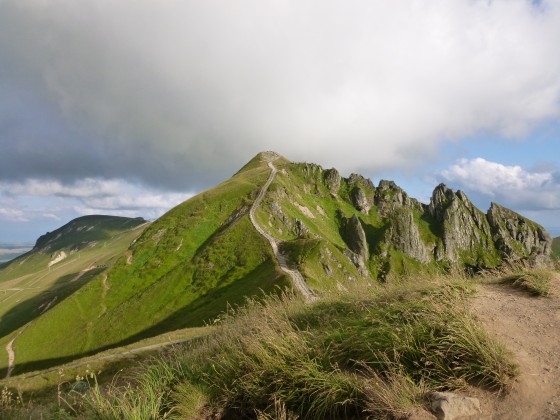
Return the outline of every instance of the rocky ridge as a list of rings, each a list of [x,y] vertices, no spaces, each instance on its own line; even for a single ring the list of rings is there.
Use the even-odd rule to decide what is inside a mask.
[[[344,245],[342,252],[362,276],[382,278],[391,270],[404,271],[411,267],[434,266],[449,268],[454,266],[473,270],[498,266],[505,260],[529,259],[533,262],[543,262],[550,258],[552,238],[540,225],[512,211],[493,203],[487,214],[477,209],[463,191],[454,191],[443,184],[438,185],[434,190],[429,204],[424,204],[411,197],[393,181],[380,180],[377,186],[369,179],[357,174],[351,174],[348,178],[342,177],[336,169],[324,169],[319,165],[307,163],[287,163],[279,174],[280,179],[265,199],[269,205],[263,210],[268,214],[269,224],[286,239],[307,237],[330,241],[329,236],[338,235],[343,239]],[[336,220],[339,230],[331,235],[314,220],[306,217],[291,202],[297,202],[300,209],[329,208],[336,210],[330,216]],[[323,261],[326,270],[332,275],[332,267]],[[307,207],[300,204],[306,201],[310,202]]]

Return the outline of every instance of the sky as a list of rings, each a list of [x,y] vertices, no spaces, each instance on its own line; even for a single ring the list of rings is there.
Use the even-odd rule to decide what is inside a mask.
[[[374,180],[393,179],[414,197],[426,203],[439,182],[464,191],[484,212],[493,200],[538,221],[555,236],[560,233],[560,0],[396,0],[392,1],[296,0],[210,0],[202,1],[102,0],[0,0],[0,241],[31,241],[83,214],[111,214],[154,219],[191,196],[229,177],[260,151],[273,150],[291,160],[313,162],[338,169],[344,176],[356,171]]]

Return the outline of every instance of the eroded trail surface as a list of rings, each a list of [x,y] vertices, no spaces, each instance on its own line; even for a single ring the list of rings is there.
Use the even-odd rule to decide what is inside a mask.
[[[315,295],[311,289],[307,285],[303,277],[299,271],[295,269],[290,269],[287,264],[286,259],[279,251],[279,246],[280,242],[263,229],[257,222],[254,215],[255,210],[260,204],[268,188],[276,176],[277,170],[273,163],[274,158],[268,162],[271,172],[267,181],[259,193],[250,210],[250,219],[253,225],[258,232],[267,239],[271,246],[274,254],[279,264],[280,268],[290,276],[295,286],[304,296],[308,301],[312,301],[316,299]]]
[[[496,335],[514,354],[520,369],[519,375],[514,382],[511,391],[504,396],[496,399],[485,396],[480,397],[484,419],[560,419],[560,279],[557,275],[553,280],[553,291],[550,297],[531,297],[526,293],[505,285],[483,285],[473,304],[473,310],[483,322],[489,332]]]

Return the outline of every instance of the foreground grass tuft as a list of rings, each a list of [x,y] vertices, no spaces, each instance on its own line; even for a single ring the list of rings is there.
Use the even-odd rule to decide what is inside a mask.
[[[132,386],[97,389],[88,395],[87,415],[99,418],[203,418],[208,416],[263,418],[366,418],[404,417],[411,408],[422,405],[427,391],[439,389],[455,389],[471,384],[497,389],[503,388],[516,371],[508,352],[482,329],[480,324],[466,309],[465,300],[472,291],[461,283],[447,282],[404,287],[398,286],[379,290],[361,289],[331,295],[310,306],[293,296],[271,297],[264,302],[251,301],[248,305],[225,317],[215,334],[204,341],[176,351],[140,374]]]
[[[549,296],[551,289],[551,284],[552,272],[545,270],[532,270],[530,271],[523,271],[510,274],[505,276],[500,279],[500,283],[510,284],[515,287],[526,291],[535,296]]]
[[[248,302],[244,307],[230,311],[216,326],[213,334],[185,346],[176,348],[138,370],[129,379],[120,377],[110,385],[98,385],[96,379],[90,382],[90,389],[82,394],[68,393],[59,398],[59,413],[64,412],[67,418],[129,419],[182,418],[336,419],[355,418],[406,418],[410,411],[425,404],[426,395],[433,390],[460,389],[468,384],[499,390],[506,386],[516,370],[509,353],[485,331],[467,308],[472,289],[466,282],[443,279],[428,281],[416,279],[416,283],[398,283],[381,287],[359,287],[326,295],[315,304],[307,304],[294,295],[273,296]]]

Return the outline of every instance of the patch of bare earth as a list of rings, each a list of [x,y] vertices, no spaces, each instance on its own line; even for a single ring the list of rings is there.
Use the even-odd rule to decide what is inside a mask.
[[[519,366],[519,376],[513,381],[511,389],[503,395],[497,398],[488,392],[477,396],[481,401],[482,414],[480,419],[560,419],[560,276],[556,274],[552,281],[552,294],[548,297],[533,297],[524,292],[507,285],[493,284],[483,285],[473,303],[473,310],[485,325],[488,331],[493,334],[512,351]]]

